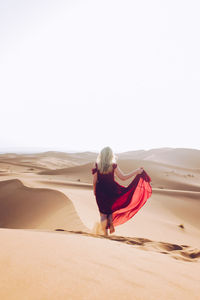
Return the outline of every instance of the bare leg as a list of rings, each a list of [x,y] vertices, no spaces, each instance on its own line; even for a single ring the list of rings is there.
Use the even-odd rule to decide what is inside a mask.
[[[111,235],[114,231],[115,233],[115,229],[112,221],[112,214],[109,214],[108,219],[110,231],[110,233]]]
[[[104,235],[107,236],[108,234],[107,227],[108,223],[107,216],[106,214],[100,213],[101,221],[101,225]]]

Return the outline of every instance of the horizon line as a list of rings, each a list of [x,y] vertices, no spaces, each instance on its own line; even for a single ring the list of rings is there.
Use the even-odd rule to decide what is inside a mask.
[[[99,150],[95,149],[79,150],[81,149],[64,149],[60,148],[42,147],[30,147],[26,146],[28,147],[3,147],[1,148],[0,146],[0,155],[3,154],[29,154],[42,153],[51,152],[70,153],[83,153],[88,152],[95,153],[99,153]],[[123,151],[115,151],[115,153],[123,153],[141,151],[148,151],[162,149],[180,149],[191,150],[195,150],[199,151],[200,149],[195,148],[177,147],[156,147],[158,148],[140,149],[135,149]]]

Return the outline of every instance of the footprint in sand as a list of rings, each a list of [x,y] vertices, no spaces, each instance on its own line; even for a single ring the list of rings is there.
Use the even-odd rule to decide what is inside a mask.
[[[144,238],[138,238],[119,236],[111,235],[113,236],[105,236],[87,232],[79,231],[74,231],[61,229],[57,228],[59,229],[55,229],[55,231],[64,231],[67,233],[82,234],[80,235],[88,236],[96,238],[100,238],[107,239],[127,244],[134,246],[138,246],[143,250],[149,251],[158,252],[162,254],[167,254],[171,256],[172,258],[185,261],[192,262],[199,260],[200,256],[200,250],[198,249],[194,249],[187,245],[181,245],[163,242],[152,241],[152,240]]]

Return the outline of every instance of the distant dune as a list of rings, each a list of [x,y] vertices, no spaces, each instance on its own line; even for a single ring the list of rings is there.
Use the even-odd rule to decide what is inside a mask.
[[[53,170],[47,170],[39,172],[40,175],[64,175],[65,177],[75,181],[79,180],[79,179],[84,182],[91,182],[91,170],[93,166],[93,163],[89,163],[85,164],[73,167],[59,169]]]
[[[181,190],[200,191],[200,173],[193,169],[188,169],[160,163],[152,161],[131,159],[124,159],[120,158],[117,162],[121,170],[126,173],[141,166],[147,171],[150,176],[152,180],[152,186],[154,187]],[[75,181],[79,181],[87,183],[92,183],[91,169],[92,169],[94,162],[84,164],[77,166],[52,170],[46,170],[38,172],[39,175],[48,175],[62,177],[67,180]],[[124,182],[118,179],[119,183],[127,185],[131,180],[131,179]]]
[[[190,168],[199,169],[200,172],[200,150],[195,149],[181,148],[159,148],[157,149],[146,150],[132,151],[126,152],[118,155],[119,158],[137,159],[153,161],[170,165],[183,167],[186,168]]]

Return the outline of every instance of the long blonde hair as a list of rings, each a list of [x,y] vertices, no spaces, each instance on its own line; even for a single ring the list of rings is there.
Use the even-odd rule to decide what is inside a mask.
[[[96,162],[97,162],[98,168],[100,173],[102,173],[106,174],[112,171],[112,164],[115,163],[116,163],[116,157],[113,152],[111,148],[110,147],[106,147],[102,149],[98,155]]]

